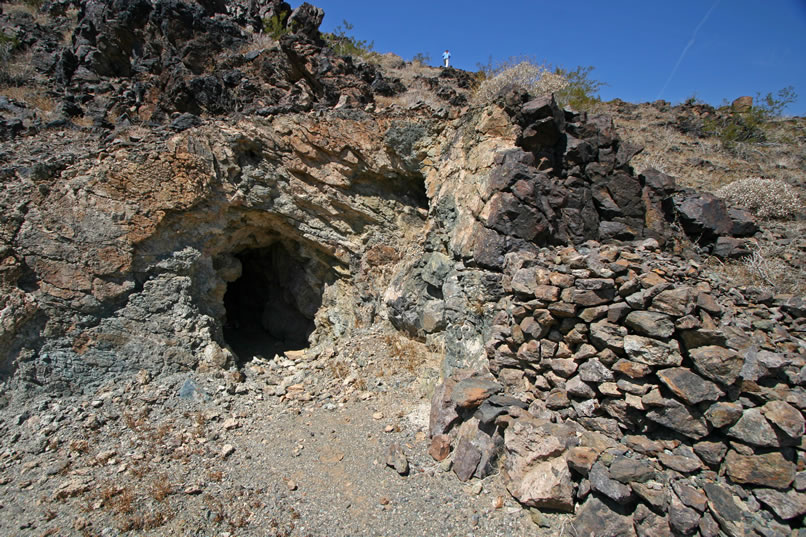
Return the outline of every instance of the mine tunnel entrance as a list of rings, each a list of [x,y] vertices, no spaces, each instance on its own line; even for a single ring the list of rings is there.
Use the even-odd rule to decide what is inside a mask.
[[[242,363],[258,356],[269,358],[288,350],[302,349],[308,346],[308,339],[315,327],[314,317],[321,304],[323,291],[311,279],[305,268],[305,260],[296,255],[281,243],[277,242],[267,247],[243,251],[234,255],[241,264],[241,277],[229,283],[224,298],[226,317],[224,328],[224,338]]]

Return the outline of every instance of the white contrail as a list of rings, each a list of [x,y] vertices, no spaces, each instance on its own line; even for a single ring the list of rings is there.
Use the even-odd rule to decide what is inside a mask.
[[[711,14],[717,7],[721,0],[715,0],[715,2],[696,27],[690,39],[680,55],[663,87],[658,94],[657,99],[659,100],[672,80],[690,48],[694,45],[698,33],[702,27],[707,21]]]

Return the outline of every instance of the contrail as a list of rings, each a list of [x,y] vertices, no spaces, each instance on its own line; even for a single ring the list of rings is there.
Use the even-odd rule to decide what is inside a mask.
[[[672,71],[663,87],[655,98],[659,100],[672,80],[690,48],[694,45],[698,33],[702,27],[707,21],[711,14],[717,7],[721,0],[715,0],[715,2],[696,27],[690,39],[680,55],[672,70]]]

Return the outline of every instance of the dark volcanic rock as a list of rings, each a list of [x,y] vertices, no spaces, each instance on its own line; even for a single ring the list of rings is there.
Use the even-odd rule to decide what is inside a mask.
[[[705,483],[704,489],[708,498],[708,504],[711,512],[721,528],[725,533],[731,537],[746,537],[745,515],[747,512],[743,504],[736,500],[732,494],[722,486],[715,483]]]
[[[628,314],[624,323],[627,327],[633,329],[641,335],[661,339],[670,337],[674,333],[675,329],[673,320],[667,315],[663,313],[638,310]]]
[[[616,502],[622,504],[627,503],[633,495],[630,487],[616,480],[611,478],[608,469],[602,464],[597,462],[591,469],[588,476],[591,483],[591,489],[604,495]]]
[[[685,368],[669,368],[657,372],[658,378],[673,392],[684,401],[690,405],[694,405],[703,401],[715,401],[725,394],[713,383],[705,380]]]
[[[739,376],[743,363],[741,356],[735,351],[723,347],[711,346],[704,346],[690,350],[690,355],[698,371],[708,378],[728,386],[734,383]]]
[[[644,482],[654,477],[656,471],[648,461],[633,458],[623,457],[617,457],[608,468],[608,473],[611,478],[622,483],[628,484],[634,482]]]
[[[706,242],[713,242],[720,236],[730,235],[734,225],[724,201],[711,194],[703,193],[696,193],[692,191],[683,191],[676,194],[672,197],[675,210],[679,216],[684,229],[689,236],[699,238]]]
[[[614,511],[606,504],[592,494],[581,507],[578,512],[573,524],[574,529],[577,535],[595,535],[599,537],[636,537],[632,516],[620,514]]]
[[[676,495],[672,493],[669,508],[669,522],[672,529],[677,533],[684,535],[692,535],[698,528],[700,520],[700,515],[698,511],[684,505]]]
[[[706,436],[709,432],[708,426],[697,410],[686,406],[675,400],[665,400],[660,407],[653,409],[647,413],[647,418],[661,425],[663,425],[688,437],[697,440]]]
[[[771,508],[776,515],[782,519],[787,520],[800,516],[806,513],[806,494],[796,492],[791,490],[785,493],[776,490],[768,489],[756,489],[753,493],[758,500]]]
[[[770,401],[761,408],[761,411],[771,424],[781,430],[789,438],[795,440],[800,439],[804,434],[804,425],[806,422],[801,412],[789,404],[783,401]]]
[[[760,408],[753,408],[744,411],[738,421],[727,430],[727,434],[736,439],[746,443],[761,447],[778,447],[780,443],[776,434],[769,422],[765,418]]]
[[[732,425],[742,416],[743,409],[741,403],[717,402],[707,409],[705,413],[705,417],[712,426],[716,428],[720,428]]]

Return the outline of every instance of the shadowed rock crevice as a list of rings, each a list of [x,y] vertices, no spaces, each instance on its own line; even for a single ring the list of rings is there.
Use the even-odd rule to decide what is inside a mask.
[[[429,199],[426,191],[425,178],[420,174],[414,173],[409,175],[402,174],[391,177],[382,177],[375,175],[364,176],[357,178],[350,188],[351,193],[369,197],[373,197],[396,202],[405,207],[429,210]]]
[[[305,260],[294,254],[280,241],[267,247],[244,250],[234,256],[240,266],[240,276],[228,284],[224,299],[226,318],[224,325],[224,338],[236,353],[240,362],[246,361],[257,355],[269,357],[287,350],[305,348],[308,344],[308,338],[315,329],[314,317],[322,302],[321,282],[311,280],[304,266]]]

